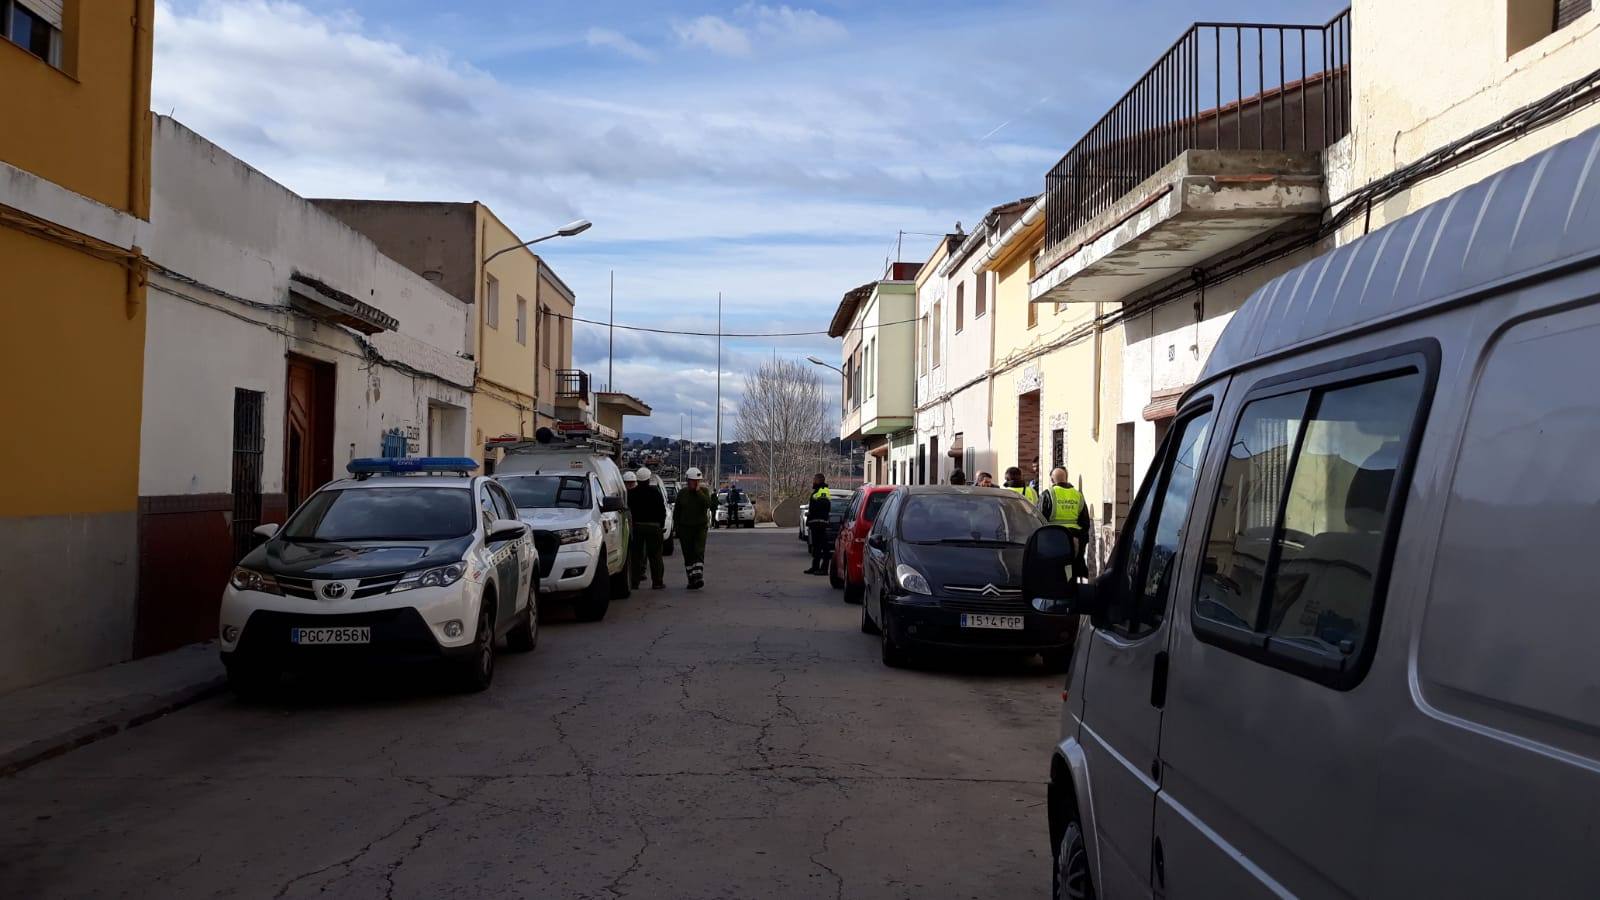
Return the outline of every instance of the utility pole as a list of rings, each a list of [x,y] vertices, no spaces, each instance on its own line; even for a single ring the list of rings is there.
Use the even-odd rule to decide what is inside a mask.
[[[614,379],[614,322],[615,318],[614,297],[614,269],[610,273],[610,312],[608,330],[608,367],[607,390],[616,391]]]
[[[721,379],[722,371],[721,367],[722,349],[722,295],[719,290],[718,297],[717,334],[717,368],[716,401],[715,436],[716,443],[714,453],[712,489],[714,493],[721,484],[720,459],[722,438],[721,421]]]

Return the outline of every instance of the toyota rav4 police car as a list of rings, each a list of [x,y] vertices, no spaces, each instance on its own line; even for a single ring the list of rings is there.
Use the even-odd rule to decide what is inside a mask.
[[[233,687],[246,695],[270,687],[284,670],[326,663],[443,662],[464,690],[483,690],[492,681],[497,640],[503,638],[513,651],[532,651],[538,638],[537,555],[530,535],[507,492],[490,478],[472,475],[477,463],[467,458],[356,459],[347,466],[354,478],[328,483],[306,500],[281,527],[263,524],[255,533],[268,539],[240,561],[223,593],[220,616],[221,655]]]

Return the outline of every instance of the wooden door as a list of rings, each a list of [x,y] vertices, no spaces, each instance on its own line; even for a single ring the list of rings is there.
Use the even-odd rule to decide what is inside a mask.
[[[288,508],[291,512],[318,487],[332,479],[332,437],[334,366],[316,361],[292,356],[287,361],[285,421],[284,487]]]

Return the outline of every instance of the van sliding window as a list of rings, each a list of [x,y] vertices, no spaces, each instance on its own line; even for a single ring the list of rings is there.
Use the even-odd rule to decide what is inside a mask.
[[[1196,635],[1206,641],[1345,690],[1360,679],[1375,643],[1389,548],[1428,387],[1424,360],[1412,354],[1413,365],[1367,365],[1340,375],[1280,384],[1244,405],[1232,438],[1213,510],[1191,618]]]

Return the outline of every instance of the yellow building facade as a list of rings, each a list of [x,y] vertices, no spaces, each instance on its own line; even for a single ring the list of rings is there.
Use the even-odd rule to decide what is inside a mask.
[[[1039,201],[995,243],[982,265],[996,276],[993,362],[991,370],[991,439],[1004,469],[1014,464],[1024,470],[1024,479],[1047,483],[1051,469],[1058,464],[1067,469],[1072,482],[1082,490],[1103,538],[1101,552],[1107,552],[1120,509],[1131,498],[1119,497],[1115,459],[1121,386],[1122,330],[1093,328],[1100,304],[1030,303],[1030,283],[1035,276],[1034,261],[1044,242],[1043,200]]]
[[[7,584],[0,596],[0,691],[118,661],[131,655],[135,616],[139,444],[145,316],[144,268],[140,246],[149,215],[150,79],[153,0],[69,1],[63,4],[21,4],[23,13],[38,20],[27,34],[11,34],[15,20],[0,35],[0,84],[6,85],[7,108],[0,139],[0,363],[7,390],[1,408],[9,437],[0,447],[0,566]]]

